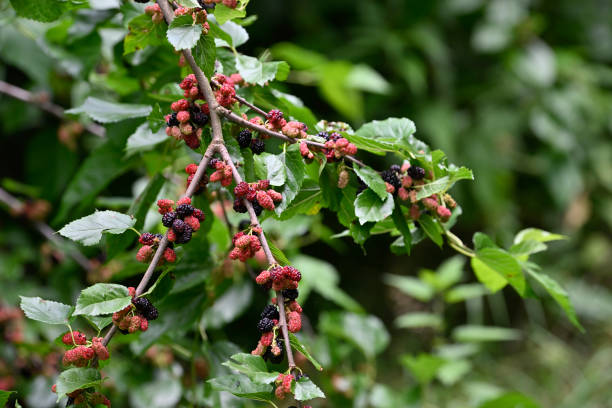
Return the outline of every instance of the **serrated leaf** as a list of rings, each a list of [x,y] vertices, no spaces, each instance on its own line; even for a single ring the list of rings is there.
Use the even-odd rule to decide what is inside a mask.
[[[367,166],[363,167],[355,166],[354,169],[355,172],[364,183],[378,195],[381,200],[385,200],[387,197],[388,192],[387,192],[385,183],[377,172],[371,168]]]
[[[453,330],[452,336],[456,341],[463,342],[479,342],[502,341],[511,341],[520,339],[521,336],[520,331],[506,328],[489,326],[467,325],[459,326]]]
[[[356,131],[354,136],[349,135],[348,139],[357,145],[357,147],[378,154],[388,151],[402,151],[416,154],[421,150],[428,151],[429,149],[426,144],[415,138],[413,135],[416,131],[416,127],[412,121],[406,118],[389,118],[382,121],[374,121],[364,124],[361,128]]]
[[[318,370],[322,372],[323,368],[319,362],[314,358],[303,344],[299,340],[293,333],[289,333],[290,343],[293,349],[298,351],[306,357],[314,366]]]
[[[506,279],[516,290],[521,296],[525,296],[526,286],[526,281],[520,265],[514,257],[503,250],[498,248],[485,248],[477,252],[477,259],[484,263],[489,268],[495,271]]]
[[[255,163],[255,171],[257,176],[261,179],[267,179],[270,181],[270,185],[275,186],[281,186],[285,183],[286,177],[284,164],[280,157],[276,155],[268,153],[262,153],[261,155],[257,155],[254,157]]]
[[[92,316],[84,315],[85,319],[95,328],[99,331],[103,330],[106,327],[112,323],[112,316]]]
[[[240,374],[233,374],[211,379],[207,381],[211,385],[213,389],[221,391],[227,391],[239,397],[247,398],[262,401],[269,401],[273,400],[272,392],[273,388],[272,385],[266,384],[256,383],[250,379],[248,376]]]
[[[18,16],[29,19],[44,22],[51,22],[57,20],[63,13],[66,9],[67,2],[60,0],[11,0],[10,3],[15,10]]]
[[[275,212],[280,215],[293,201],[299,192],[303,182],[305,174],[304,163],[297,145],[292,145],[283,152],[279,157],[285,170],[285,182],[281,191],[283,199],[280,203],[276,204]]]
[[[325,394],[308,378],[303,377],[294,383],[293,388],[294,395],[295,399],[299,401],[303,401],[310,400],[316,398],[325,398]]]
[[[535,267],[527,266],[525,269],[537,282],[541,284],[550,295],[559,305],[563,310],[570,321],[582,332],[584,332],[584,328],[580,323],[577,316],[568,294],[565,290],[559,283],[549,276],[538,271]]]
[[[422,312],[415,312],[411,313],[407,313],[400,316],[395,319],[395,326],[399,328],[413,328],[428,327],[432,328],[437,329],[441,328],[443,324],[441,317],[437,315],[432,313]]]
[[[218,47],[226,47],[235,48],[245,43],[249,38],[247,31],[241,26],[231,21],[226,22],[220,26],[209,20],[211,31],[215,37],[215,45]]]
[[[394,206],[394,201],[393,196],[389,193],[387,193],[387,198],[383,201],[381,201],[376,193],[370,189],[366,189],[358,195],[354,202],[355,210],[355,214],[359,219],[361,226],[367,222],[375,222],[380,221],[388,217],[392,213]]]
[[[166,34],[167,39],[173,46],[177,50],[191,49],[196,45],[202,34],[202,25],[194,22],[193,18],[191,14],[187,14],[174,18],[171,23]]]
[[[39,297],[28,297],[20,296],[21,300],[20,307],[28,318],[48,324],[68,324],[72,310],[72,306],[61,303],[43,299]]]
[[[146,14],[141,14],[129,20],[128,27],[129,33],[125,36],[123,45],[124,51],[124,55],[130,54],[138,50],[142,50],[147,46],[159,46],[164,44],[166,40],[166,24],[163,22],[156,23],[152,21],[151,16]]]
[[[148,105],[143,105],[119,103],[106,101],[93,97],[88,97],[81,106],[65,111],[66,114],[77,114],[84,113],[96,121],[103,123],[110,123],[132,118],[144,117],[149,115],[152,111],[152,107]]]
[[[131,304],[131,297],[128,290],[125,286],[117,284],[99,283],[83,290],[78,297],[76,307],[73,315],[89,315],[93,316],[105,314],[110,314],[120,310]]]
[[[142,123],[128,139],[125,147],[127,156],[130,156],[138,152],[151,150],[157,145],[169,139],[164,130],[158,128],[157,132],[153,132],[150,128],[149,123]]]
[[[63,396],[76,390],[96,386],[102,383],[101,374],[97,369],[91,368],[72,368],[61,372],[57,380],[57,386],[56,390],[58,403]]]
[[[205,35],[200,37],[197,44],[194,52],[194,56],[197,64],[203,71],[206,77],[210,78],[214,73],[215,69],[216,53],[216,49],[214,39],[212,35]]]
[[[120,234],[130,228],[135,224],[136,220],[131,216],[113,211],[97,211],[90,215],[71,222],[63,227],[59,232],[62,236],[81,243],[87,246],[96,244],[100,241],[103,232],[114,234]]]
[[[448,175],[423,185],[418,189],[416,199],[420,200],[431,195],[445,192],[452,187],[454,183],[460,180],[465,179],[473,180],[473,176],[472,171],[464,167],[462,167]]]
[[[289,69],[289,65],[283,61],[265,62],[261,61],[256,58],[241,54],[236,55],[236,67],[241,76],[246,82],[263,86],[268,82],[277,79],[286,79]]]
[[[148,126],[149,124],[149,129],[153,132],[158,132],[162,128],[166,126],[166,122],[161,108],[158,102],[153,107],[151,112],[147,118]]]

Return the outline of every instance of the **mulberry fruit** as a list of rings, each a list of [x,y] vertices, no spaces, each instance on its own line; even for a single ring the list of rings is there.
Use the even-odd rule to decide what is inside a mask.
[[[67,345],[74,345],[72,344],[82,345],[86,344],[87,340],[85,335],[77,331],[73,331],[71,334],[71,332],[67,332],[62,338],[62,342]],[[73,336],[74,338],[74,344],[73,341]]]
[[[274,210],[275,206],[273,201],[271,197],[266,193],[268,192],[262,191],[261,190],[257,192],[257,202],[264,208],[268,210]]]
[[[282,294],[285,300],[289,300],[292,301],[298,298],[299,293],[297,289],[286,289],[282,291]]]
[[[187,243],[191,240],[193,231],[191,227],[189,225],[185,225],[185,226],[184,230],[182,234],[178,235],[175,242],[178,244],[183,244]]]
[[[237,137],[238,145],[239,143],[240,148],[246,148],[250,146],[252,139],[252,135],[251,131],[245,129],[240,131]]]
[[[261,314],[261,318],[267,318],[272,320],[277,319],[279,319],[279,313],[277,307],[273,305],[267,304]]]
[[[168,228],[172,227],[174,220],[175,222],[176,217],[176,213],[172,211],[167,213],[162,216],[162,223],[164,226]]]
[[[194,207],[189,204],[181,204],[176,208],[176,212],[179,217],[182,218],[193,214],[194,210]]]
[[[175,219],[173,223],[172,224],[172,228],[178,235],[182,234],[185,229],[186,225],[184,221],[180,219]]]
[[[399,178],[396,172],[390,169],[382,172],[381,175],[382,179],[386,182],[393,186],[396,190],[400,188],[401,187],[401,183]]]
[[[261,214],[263,211],[263,207],[257,202],[253,202],[252,205],[254,211],[257,216],[261,215]]]
[[[424,178],[425,176],[425,171],[426,170],[421,167],[416,166],[412,166],[408,168],[407,172],[410,177],[415,180],[420,180]]]
[[[153,253],[153,249],[152,247],[148,245],[143,245],[138,251],[136,255],[136,257],[137,261],[142,262],[146,262],[152,257]]]
[[[245,197],[248,193],[250,189],[250,188],[249,184],[243,181],[239,183],[238,183],[234,189],[234,193],[236,197],[237,198],[241,198]]]
[[[209,119],[208,115],[200,111],[201,112],[196,112],[192,115],[192,119],[193,123],[199,127],[203,127],[204,126],[208,123]]]
[[[250,147],[253,153],[258,155],[264,152],[265,152],[265,142],[261,139],[254,139],[251,144]]]
[[[257,326],[258,330],[262,332],[268,332],[272,330],[275,324],[274,321],[268,318],[262,318],[259,322]]]
[[[233,207],[234,211],[238,212],[239,213],[245,213],[247,212],[247,208],[244,204],[243,200],[241,199],[236,199],[234,202]]]
[[[180,124],[180,123],[177,118],[177,113],[175,112],[173,112],[168,119],[167,123],[166,123],[168,127],[177,126]]]

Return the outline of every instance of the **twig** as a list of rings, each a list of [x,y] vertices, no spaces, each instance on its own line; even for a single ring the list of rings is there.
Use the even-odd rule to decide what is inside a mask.
[[[88,258],[83,255],[77,248],[60,238],[50,226],[41,221],[31,221],[40,234],[57,247],[61,249],[84,269],[89,272],[93,269],[91,263]],[[24,205],[20,200],[13,196],[4,189],[0,188],[0,202],[4,203],[15,213],[20,213],[24,207]]]
[[[65,113],[62,107],[51,102],[43,95],[39,94],[39,95],[34,94],[24,89],[0,80],[0,92],[22,101],[36,105],[42,109],[54,115],[59,118],[65,118]],[[91,133],[100,137],[105,137],[106,132],[104,127],[94,123],[83,125]]]

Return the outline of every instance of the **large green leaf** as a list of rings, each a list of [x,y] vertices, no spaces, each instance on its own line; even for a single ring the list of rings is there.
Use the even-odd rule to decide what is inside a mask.
[[[148,105],[129,104],[105,101],[94,97],[88,97],[81,106],[67,110],[65,114],[77,114],[84,113],[96,121],[103,123],[110,123],[132,118],[145,117],[151,113],[152,107]]]
[[[254,157],[255,163],[255,171],[257,176],[261,179],[267,179],[270,181],[270,185],[275,186],[280,186],[284,185],[286,179],[285,164],[280,155],[276,155],[268,153],[262,153],[261,155],[257,155]]]
[[[389,118],[382,121],[373,121],[365,124],[355,132],[355,137],[349,136],[349,140],[356,144],[358,148],[377,153],[388,151],[405,151],[416,155],[420,150],[428,151],[428,146],[413,136],[416,131],[416,127],[412,121],[406,118]]]
[[[477,259],[489,268],[504,277],[516,290],[521,296],[524,296],[526,292],[526,281],[520,265],[518,261],[514,257],[503,250],[498,248],[485,248],[477,252]]]
[[[49,324],[68,324],[72,310],[71,306],[61,303],[43,299],[39,297],[27,297],[21,296],[21,300],[20,307],[28,318]]]
[[[387,197],[388,192],[387,192],[385,183],[377,172],[371,168],[367,166],[363,167],[356,166],[354,169],[355,172],[364,183],[378,195],[381,200],[385,200]]]
[[[130,305],[132,299],[126,287],[122,285],[102,283],[98,283],[88,288],[84,289],[78,297],[74,315],[86,315],[95,316],[105,314],[110,314],[120,310]]]
[[[265,62],[261,61],[256,58],[241,54],[236,55],[236,67],[244,80],[248,83],[264,86],[266,83],[275,79],[280,80],[286,79],[289,72],[289,66],[286,62],[282,61]]]
[[[272,392],[273,388],[272,385],[253,382],[248,376],[240,374],[233,374],[207,380],[215,390],[223,391],[227,391],[239,397],[247,398],[262,401],[269,401],[273,400]]]
[[[45,22],[50,22],[58,19],[63,13],[65,11],[68,4],[66,1],[58,0],[11,0],[10,2],[19,17]]]
[[[90,215],[71,222],[63,227],[59,232],[63,236],[87,246],[96,244],[100,241],[103,232],[114,234],[120,234],[130,228],[135,224],[136,220],[129,215],[107,210],[108,211],[97,211]]]
[[[222,363],[224,365],[248,376],[253,382],[260,383],[269,384],[275,381],[279,374],[278,372],[268,372],[266,364],[264,360],[261,356],[242,353],[231,355],[229,361]]]
[[[354,203],[355,209],[355,213],[358,218],[361,225],[365,224],[367,222],[376,222],[384,219],[391,215],[395,204],[393,197],[390,193],[387,193],[387,198],[381,201],[376,193],[370,189],[366,189],[357,196]]]
[[[157,23],[153,22],[151,16],[146,14],[142,14],[133,18],[128,25],[129,32],[124,39],[124,55],[143,49],[147,46],[159,46],[164,44],[166,40],[166,36],[165,36],[167,25],[163,22]]]
[[[316,398],[325,398],[325,394],[308,378],[303,377],[296,381],[293,385],[293,389],[294,395],[296,400],[300,401],[304,401],[309,400]]]
[[[57,379],[57,386],[56,390],[58,403],[63,396],[76,390],[96,386],[102,383],[101,374],[97,369],[91,368],[72,368],[62,372]]]
[[[186,14],[181,16],[174,18],[171,23],[166,34],[168,41],[173,45],[176,50],[191,49],[196,45],[202,34],[202,25],[195,22],[190,14]]]
[[[276,205],[276,213],[281,214],[293,201],[299,192],[303,182],[305,174],[304,164],[297,145],[292,145],[278,156],[284,167],[286,177],[281,192],[283,195],[283,200]]]

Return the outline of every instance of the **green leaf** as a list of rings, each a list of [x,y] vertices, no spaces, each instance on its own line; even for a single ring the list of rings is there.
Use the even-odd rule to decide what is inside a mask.
[[[10,0],[11,5],[15,10],[18,16],[29,19],[44,22],[49,22],[57,20],[63,13],[66,9],[67,2],[60,0]]]
[[[489,236],[485,234],[480,232],[476,232],[474,235],[472,240],[474,244],[475,250],[478,251],[485,248],[497,248],[497,246],[494,242]]]
[[[388,344],[390,339],[389,334],[381,320],[377,317],[372,315],[365,316],[352,313],[345,312],[343,313],[328,313],[323,315],[320,321],[321,330],[331,335],[337,336],[346,340],[356,345],[368,358],[372,358],[384,350]]]
[[[388,194],[385,183],[377,172],[371,168],[367,166],[363,167],[355,166],[354,169],[355,172],[363,182],[377,194],[381,200],[385,200]]]
[[[534,400],[516,392],[510,392],[504,394],[500,396],[489,400],[478,406],[478,408],[541,408]]]
[[[318,370],[322,372],[323,368],[321,365],[310,353],[307,349],[299,340],[293,333],[289,333],[290,343],[293,349],[299,352],[305,356],[314,366]]]
[[[91,368],[72,368],[61,372],[57,380],[57,386],[56,390],[58,402],[65,395],[79,389],[83,389],[96,386],[102,383],[101,374],[97,369]]]
[[[534,240],[529,239],[521,241],[515,244],[509,249],[509,253],[513,255],[521,260],[526,261],[530,255],[536,253],[544,251],[547,249],[547,245],[541,242]]]
[[[86,246],[95,245],[100,241],[103,232],[114,234],[120,234],[130,228],[135,224],[136,220],[129,215],[107,210],[108,211],[97,211],[90,215],[71,222],[63,227],[59,232],[62,236],[81,243]]]
[[[503,250],[498,248],[485,248],[477,252],[477,259],[487,266],[489,268],[505,278],[516,290],[521,296],[524,296],[526,292],[526,281],[520,265],[518,261],[514,257]]]
[[[244,80],[248,83],[264,86],[268,82],[277,79],[281,80],[286,79],[289,72],[289,66],[285,61],[263,62],[253,57],[247,56],[239,53],[236,57],[236,67]]]
[[[285,172],[285,181],[281,192],[283,196],[283,200],[276,205],[275,211],[279,215],[291,204],[298,194],[303,182],[305,174],[304,162],[299,152],[299,148],[296,144],[287,148],[285,152],[282,153],[278,156],[283,165]]]
[[[463,342],[479,342],[502,341],[511,341],[521,339],[520,331],[512,329],[498,327],[471,325],[463,325],[465,326],[460,326],[454,329],[452,336],[456,341]]]
[[[402,235],[403,242],[402,253],[410,254],[412,242],[412,235],[409,227],[405,217],[401,209],[400,204],[396,202],[392,214],[393,222],[396,227]]]
[[[439,357],[424,353],[422,353],[417,356],[404,355],[401,359],[402,364],[406,366],[418,382],[422,384],[427,384],[433,380],[439,370],[446,362],[445,360]]]
[[[83,290],[78,297],[76,307],[73,315],[88,315],[93,316],[113,313],[122,309],[131,304],[131,297],[126,287],[118,284],[98,283]]]
[[[319,80],[319,90],[326,101],[342,114],[354,120],[360,120],[363,116],[363,97],[360,91],[347,86],[346,81],[353,67],[350,62],[336,60],[327,62],[317,68],[317,72]]]
[[[212,306],[206,310],[203,314],[200,322],[200,326],[206,329],[211,328],[217,329],[228,323],[233,321],[239,316],[246,311],[252,299],[253,285],[245,279],[241,284],[231,286],[220,298],[216,299]]]
[[[262,357],[244,353],[231,355],[230,360],[221,364],[247,375],[250,379],[256,383],[260,383],[269,384],[275,381],[279,374],[278,372],[268,372],[266,364]]]
[[[213,389],[221,391],[227,391],[239,397],[247,398],[262,401],[269,401],[273,400],[272,392],[273,388],[272,385],[266,384],[256,383],[249,378],[248,376],[240,374],[233,374],[211,379],[207,381],[211,385]]]
[[[378,154],[388,151],[404,151],[416,154],[421,150],[428,151],[428,146],[413,136],[416,131],[416,127],[412,121],[406,118],[390,118],[382,121],[373,121],[365,124],[355,132],[355,137],[349,136],[348,138],[360,148]]]
[[[152,107],[148,105],[143,105],[119,103],[106,101],[93,97],[88,97],[81,106],[67,110],[65,114],[77,114],[84,113],[96,121],[103,123],[117,122],[122,120],[148,116],[152,111]]]
[[[270,250],[272,254],[278,263],[285,266],[290,264],[290,262],[285,254],[277,247],[270,241],[268,241],[268,244],[270,248]]]
[[[445,192],[452,187],[454,183],[460,180],[465,179],[473,180],[473,176],[472,171],[462,166],[461,168],[451,174],[451,175],[443,177],[423,185],[418,189],[416,199],[420,200],[433,194],[437,194]]]
[[[254,156],[256,175],[261,179],[267,179],[270,181],[270,185],[275,186],[282,186],[285,182],[286,178],[285,169],[285,165],[279,156],[268,153],[263,153],[259,155]]]
[[[584,329],[578,320],[576,313],[570,300],[568,294],[565,290],[559,283],[549,276],[538,271],[535,267],[527,266],[526,269],[527,273],[536,280],[539,284],[543,286],[550,295],[559,305],[564,311],[569,320],[583,333]]]
[[[198,1],[196,0],[177,0],[177,3],[181,6],[187,8],[197,8],[201,7]]]
[[[476,257],[472,257],[471,260],[471,265],[478,280],[482,283],[493,293],[494,293],[503,288],[507,284],[507,280],[499,273],[493,269],[487,266],[486,264]]]
[[[376,222],[384,219],[391,215],[394,207],[394,201],[393,196],[389,193],[387,193],[387,197],[383,202],[379,199],[377,194],[372,189],[366,189],[357,196],[354,203],[355,209],[355,213],[358,218],[361,225],[365,224],[367,222]]]
[[[99,331],[103,330],[106,327],[112,323],[112,316],[92,316],[84,315],[85,319],[95,328]]]
[[[425,233],[434,243],[440,247],[443,245],[442,228],[436,220],[432,217],[426,214],[419,217],[418,223],[421,228]]]
[[[153,107],[152,111],[147,118],[148,126],[149,124],[149,129],[153,132],[157,132],[166,126],[166,122],[161,108],[158,102]]]
[[[140,14],[129,21],[128,26],[129,33],[125,36],[123,45],[124,49],[124,55],[130,54],[138,50],[142,50],[148,46],[160,46],[166,43],[166,26],[165,22],[156,23],[152,21],[151,16],[146,14]]]
[[[323,197],[321,189],[317,182],[306,178],[303,183],[302,187],[292,202],[282,213],[280,217],[283,220],[288,219],[298,214],[304,214],[313,215],[318,213],[322,207]]]
[[[293,390],[295,399],[299,401],[303,401],[310,400],[316,398],[325,398],[325,394],[308,378],[303,377],[296,381],[293,385]]]
[[[186,14],[173,19],[166,34],[167,39],[173,46],[177,50],[191,49],[197,44],[202,34],[202,25],[195,23],[191,14]]]
[[[445,301],[449,303],[454,303],[463,301],[474,298],[483,296],[489,293],[486,287],[477,283],[472,284],[465,284],[454,287],[448,291],[445,295]]]
[[[48,324],[68,324],[72,310],[71,306],[61,303],[43,299],[39,297],[28,297],[20,296],[21,300],[20,307],[28,318]]]
[[[563,240],[568,238],[564,235],[556,234],[550,232],[535,228],[528,228],[521,231],[515,236],[514,241],[515,244],[528,240],[533,240],[539,242],[547,242],[557,240]]]
[[[384,283],[393,286],[412,297],[423,302],[426,302],[432,299],[435,292],[433,287],[426,283],[416,278],[408,276],[403,276],[388,274],[383,276]]]
[[[211,29],[211,31],[215,37],[215,45],[218,47],[226,47],[235,48],[245,43],[249,38],[247,31],[241,26],[231,21],[228,21],[219,26],[210,20],[209,22]]]
[[[215,70],[216,50],[214,39],[212,35],[205,35],[200,37],[196,46],[194,54],[195,59],[197,64],[203,71],[206,77],[209,78],[213,75]]]
[[[153,203],[154,203],[166,180],[161,173],[157,173],[149,182],[146,187],[138,197],[133,202],[126,213],[131,214],[136,221],[133,227],[137,230],[141,230],[144,226],[146,216]],[[106,241],[108,246],[107,259],[111,259],[124,250],[135,241],[136,236],[131,234],[122,234],[120,235],[113,235],[107,236]]]
[[[395,319],[395,323],[396,327],[401,328],[413,328],[428,327],[436,329],[440,329],[443,325],[443,322],[440,316],[432,313],[422,312],[413,312],[404,314]]]
[[[431,285],[439,292],[441,292],[447,289],[461,280],[463,273],[462,273],[465,262],[464,256],[456,255],[444,261],[437,269],[435,273],[427,273],[427,269],[420,274],[421,279]]]
[[[232,8],[228,7],[223,4],[216,4],[214,11],[214,15],[216,19],[218,24],[223,24],[228,21],[237,18],[242,18],[246,16],[246,4],[241,4],[240,7]],[[243,0],[242,3],[245,3],[245,1]]]
[[[12,391],[0,390],[0,407],[4,407],[7,403],[13,394],[17,394],[17,391]]]
[[[129,156],[142,151],[147,151],[152,149],[157,145],[168,140],[168,137],[163,129],[159,129],[154,133],[150,128],[149,123],[142,123],[128,139],[125,147],[126,153]]]

